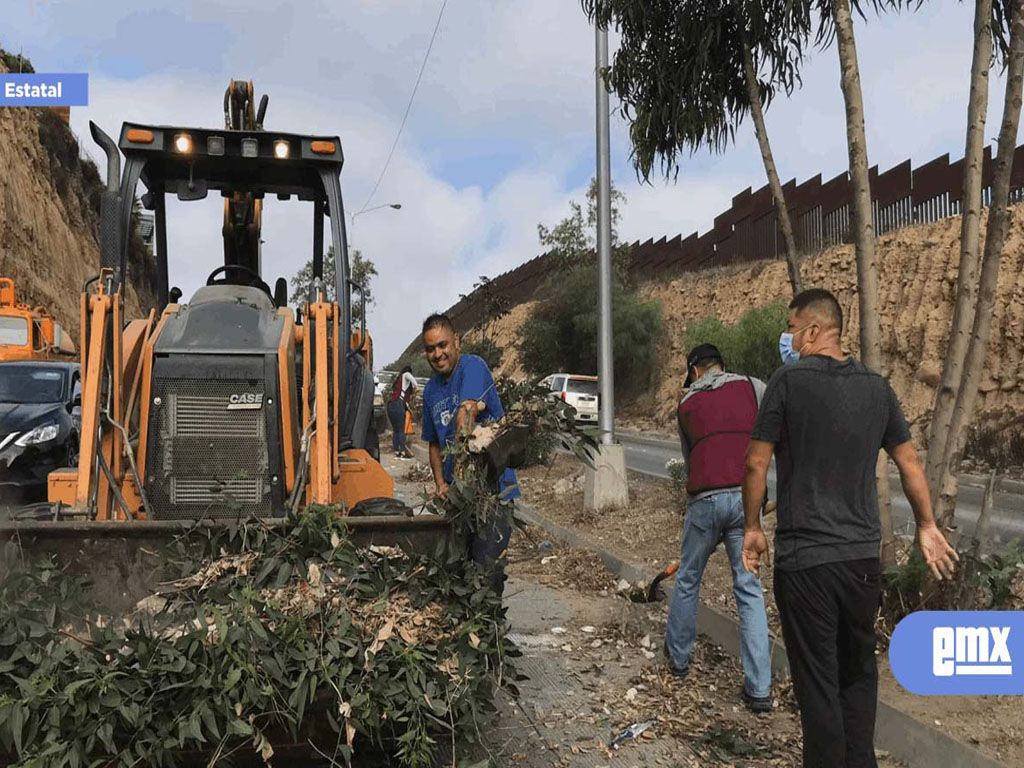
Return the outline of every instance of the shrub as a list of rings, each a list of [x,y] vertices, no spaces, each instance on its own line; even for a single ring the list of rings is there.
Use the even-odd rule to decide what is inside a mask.
[[[593,269],[577,269],[562,277],[560,284],[551,286],[550,300],[541,303],[522,328],[520,345],[524,367],[534,375],[546,375],[558,370],[582,374],[596,373],[598,337],[597,272]],[[658,348],[662,327],[661,306],[659,302],[645,302],[615,278],[612,286],[614,363],[617,393],[624,395],[635,394],[648,386],[657,370]]]
[[[721,351],[727,370],[767,381],[781,363],[778,350],[779,335],[785,330],[788,311],[787,303],[781,299],[764,306],[748,310],[735,325],[725,325],[716,316],[707,316],[698,322],[687,327],[684,337],[684,347],[688,351],[700,343],[712,343]]]
[[[411,367],[413,375],[420,378],[428,378],[434,373],[421,350],[404,354],[384,369],[396,372],[400,370],[407,365]]]
[[[471,340],[462,340],[460,347],[461,354],[473,354],[481,357],[492,371],[501,365],[503,354],[503,350],[493,339],[484,337]]]
[[[34,67],[29,59],[20,54],[14,54],[0,49],[0,56],[10,73],[35,74]]]
[[[666,464],[666,469],[669,475],[673,499],[677,509],[681,514],[685,514],[688,503],[688,493],[686,488],[686,484],[688,472],[686,461],[680,458],[672,458]]]
[[[1024,610],[1024,543],[1014,540],[1000,552],[986,555],[980,554],[979,544],[975,539],[970,546],[958,548],[959,562],[951,581],[936,582],[931,576],[918,547],[913,547],[906,561],[891,567],[885,571],[883,581],[882,628],[890,635],[898,622],[909,613],[919,610]]]

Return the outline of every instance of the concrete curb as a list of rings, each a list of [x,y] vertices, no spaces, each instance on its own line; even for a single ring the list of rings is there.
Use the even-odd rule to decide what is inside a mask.
[[[946,768],[1009,768],[994,761],[973,748],[879,700],[876,718],[875,741],[877,746],[911,767],[932,768],[937,765]],[[628,561],[598,545],[577,531],[548,520],[527,505],[517,500],[517,518],[524,522],[544,529],[555,539],[570,546],[590,551],[598,555],[610,573],[631,582],[644,582],[655,576],[648,569]],[[698,625],[700,632],[734,656],[739,656],[739,624],[731,617],[701,603],[698,610]],[[773,674],[788,675],[789,669],[782,640],[773,643],[772,662]]]
[[[617,435],[627,438],[631,442],[654,447],[676,449],[679,440],[626,430],[617,430]],[[1000,493],[1015,495],[1024,495],[1024,482],[1003,478],[997,478],[996,491]],[[960,485],[984,488],[988,485],[989,476],[969,473],[960,473]],[[893,476],[898,478],[898,474]]]

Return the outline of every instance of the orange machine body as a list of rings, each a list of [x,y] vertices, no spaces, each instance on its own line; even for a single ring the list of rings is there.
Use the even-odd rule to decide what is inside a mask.
[[[67,359],[75,354],[74,343],[44,307],[33,307],[17,301],[14,279],[0,276],[0,361]]]

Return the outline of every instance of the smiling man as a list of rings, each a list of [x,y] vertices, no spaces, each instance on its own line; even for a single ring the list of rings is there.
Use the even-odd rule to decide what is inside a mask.
[[[424,321],[422,335],[425,355],[435,373],[424,388],[422,439],[429,444],[429,459],[437,494],[443,498],[455,474],[454,456],[443,456],[443,451],[455,445],[457,435],[469,433],[476,424],[500,419],[504,414],[502,404],[495,388],[493,377],[485,361],[476,355],[460,353],[460,341],[449,318],[442,314],[433,314]],[[510,531],[507,525],[496,525],[484,530],[476,530],[472,546],[472,560],[491,573],[492,585],[499,593],[504,580],[499,560],[508,543]],[[520,496],[514,471],[507,468],[502,475],[497,490],[504,499],[513,499]]]

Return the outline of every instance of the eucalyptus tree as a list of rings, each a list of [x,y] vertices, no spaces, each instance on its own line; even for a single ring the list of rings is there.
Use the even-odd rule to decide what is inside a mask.
[[[582,0],[583,10],[601,26],[613,25],[621,35],[621,46],[604,78],[621,102],[621,111],[629,122],[634,164],[639,176],[648,181],[659,158],[665,176],[678,175],[680,154],[705,148],[722,153],[735,138],[735,132],[749,112],[752,120],[784,244],[790,281],[794,294],[803,289],[793,228],[769,142],[763,113],[779,90],[789,95],[799,83],[799,64],[803,54],[803,39],[792,34],[794,10],[790,3],[767,0]]]
[[[975,409],[991,330],[999,271],[1009,221],[1010,185],[1020,119],[1024,81],[1024,0],[1006,0],[1002,6],[996,5],[993,15],[994,40],[1008,43],[1002,54],[1007,69],[1002,118],[991,182],[991,202],[983,254],[980,259],[980,275],[975,279],[975,273],[958,275],[957,309],[966,291],[960,289],[976,280],[973,294],[973,307],[964,307],[963,312],[969,319],[969,336],[963,341],[955,318],[944,369],[960,368],[953,405],[946,424],[946,409],[939,413],[939,400],[944,397],[948,400],[950,393],[941,388],[937,391],[932,433],[936,443],[929,445],[929,468],[934,467],[932,498],[936,501],[938,521],[948,527],[952,524],[957,493],[957,478],[968,425]],[[963,349],[961,358],[953,360],[955,341]],[[979,167],[976,181],[979,195],[982,181]],[[977,252],[979,236],[976,232],[974,248]],[[965,196],[968,189],[965,171]],[[987,0],[978,0],[979,7]],[[968,295],[965,304],[972,298]]]
[[[941,378],[937,387],[927,438],[926,471],[932,498],[940,501],[939,515],[948,525],[952,516],[951,494],[955,495],[954,473],[950,466],[950,456],[958,438],[953,429],[955,411],[971,338],[972,327],[978,300],[978,271],[981,259],[980,226],[982,203],[983,167],[990,70],[994,63],[1009,64],[1009,17],[1016,0],[976,0],[973,30],[974,41],[967,115],[967,126],[961,206],[962,218],[959,267],[953,315]]]

